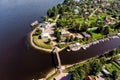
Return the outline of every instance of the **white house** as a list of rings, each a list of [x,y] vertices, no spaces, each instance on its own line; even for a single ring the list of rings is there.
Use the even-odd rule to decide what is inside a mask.
[[[79,2],[81,0],[74,0],[74,2]]]
[[[79,14],[79,10],[77,9],[75,9],[74,12],[75,14]]]
[[[50,25],[50,23],[48,22],[43,22],[45,23],[40,23],[38,26],[39,30],[43,32],[42,33],[46,30],[45,29],[49,27]]]
[[[50,37],[49,33],[42,33],[41,36],[42,39],[46,38],[50,38]]]
[[[46,28],[40,27],[39,26],[39,30],[43,33],[45,29]]]
[[[49,22],[45,22],[41,24],[43,28],[47,28],[51,25],[50,24]]]

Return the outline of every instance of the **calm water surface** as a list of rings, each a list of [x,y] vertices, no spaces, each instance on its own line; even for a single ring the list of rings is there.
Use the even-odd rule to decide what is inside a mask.
[[[50,8],[55,5],[56,5],[64,0],[0,0],[0,80],[30,80],[33,78],[38,78],[42,76],[52,67],[51,56],[47,54],[42,54],[44,53],[35,50],[26,48],[25,42],[26,40],[26,36],[31,30],[30,26],[28,25],[32,22],[36,20],[41,20],[41,17],[45,15],[48,8]]]
[[[51,69],[53,68],[53,63],[51,57],[51,55],[44,52],[35,50],[31,48],[27,48],[26,45],[26,38],[27,34],[31,31],[31,29],[29,25],[32,22],[36,20],[41,20],[41,17],[45,15],[48,8],[53,7],[51,6],[56,5],[59,3],[63,1],[64,0],[0,0],[0,80],[30,80],[33,78],[40,79],[38,78],[44,77],[47,72]],[[70,64],[81,61],[94,56],[104,53],[104,52],[117,47],[120,46],[120,39],[114,39],[116,40],[112,40],[102,43],[98,44],[100,45],[95,45],[89,48],[86,51],[82,50],[78,51],[80,52],[74,52],[68,53],[66,50],[61,52],[60,55],[61,61],[62,59],[62,64]]]

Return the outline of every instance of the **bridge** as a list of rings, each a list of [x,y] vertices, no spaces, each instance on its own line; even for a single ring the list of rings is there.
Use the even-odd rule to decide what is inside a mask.
[[[52,53],[56,54],[58,65],[57,67],[60,71],[61,69],[61,62],[60,57],[58,52],[58,48],[56,47],[54,47],[52,51]]]

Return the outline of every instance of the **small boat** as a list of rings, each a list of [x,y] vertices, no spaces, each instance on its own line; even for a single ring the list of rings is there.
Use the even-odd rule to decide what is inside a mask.
[[[31,24],[32,28],[33,27],[39,24],[39,22],[37,20],[33,22]]]
[[[85,46],[81,47],[85,50],[86,50],[86,47]]]
[[[68,52],[72,50],[68,49],[67,49]]]

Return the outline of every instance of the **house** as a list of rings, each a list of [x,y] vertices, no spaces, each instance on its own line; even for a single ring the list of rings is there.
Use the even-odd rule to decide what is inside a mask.
[[[48,22],[43,22],[45,23],[41,23],[41,26],[44,28],[48,28],[50,25],[50,23]]]
[[[74,0],[74,2],[79,2],[81,0]]]
[[[60,33],[61,38],[62,37],[66,37],[70,36],[70,32],[63,29],[62,29]]]
[[[74,12],[75,14],[79,14],[79,10],[77,9],[75,9]]]
[[[39,30],[43,33],[45,29],[46,28],[40,27],[39,26]]]
[[[65,12],[63,16],[66,17],[70,17],[70,14],[66,13]]]
[[[40,23],[38,26],[39,30],[43,32],[42,33],[46,30],[45,29],[49,27],[50,25],[50,23],[48,22],[43,22],[45,23]]]
[[[108,23],[112,21],[111,18],[105,18],[105,22]]]
[[[82,32],[82,35],[85,37],[91,37],[91,35],[86,32]]]
[[[88,13],[90,12],[85,12],[86,15],[90,14]]]
[[[93,1],[94,4],[98,4],[98,1],[96,0]]]
[[[41,35],[41,39],[47,38],[51,38],[50,37],[49,33],[42,33]]]

